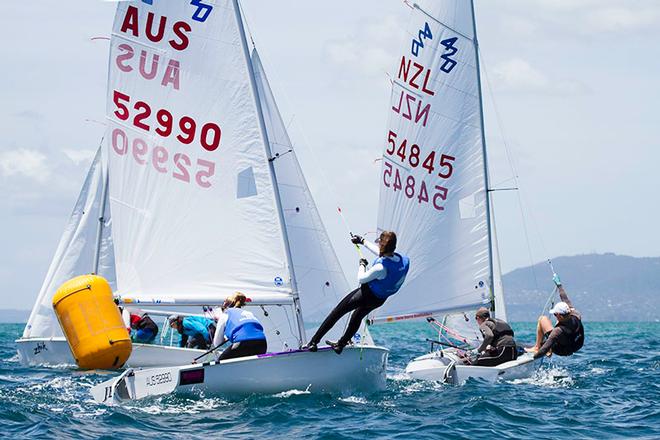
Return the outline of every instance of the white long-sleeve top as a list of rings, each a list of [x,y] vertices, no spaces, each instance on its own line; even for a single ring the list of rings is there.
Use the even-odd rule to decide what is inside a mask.
[[[228,321],[229,315],[217,308],[214,314],[214,317],[217,321],[216,325],[216,329],[213,340],[212,346],[216,347],[224,342],[225,338],[224,334],[227,321]]]
[[[387,277],[387,269],[380,263],[374,265],[368,270],[362,265],[359,266],[357,278],[360,284],[365,284],[373,280],[381,280]],[[379,247],[375,243],[365,240],[363,246],[373,253],[378,256],[380,251]],[[400,256],[394,255],[385,257],[397,262],[400,260]]]

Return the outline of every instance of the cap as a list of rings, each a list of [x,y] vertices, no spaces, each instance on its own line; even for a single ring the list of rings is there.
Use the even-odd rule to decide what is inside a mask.
[[[551,314],[554,314],[565,315],[570,313],[570,308],[567,303],[563,302],[558,302],[550,311]]]

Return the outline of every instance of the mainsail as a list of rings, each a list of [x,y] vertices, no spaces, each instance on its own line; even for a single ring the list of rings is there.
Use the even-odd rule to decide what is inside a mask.
[[[269,168],[233,3],[229,1],[220,1],[203,9],[188,2],[159,2],[149,5],[144,2],[119,3],[112,36],[108,93],[108,117],[107,148],[110,171],[110,201],[114,218],[114,237],[118,288],[120,292],[134,294],[180,295],[209,293],[225,295],[244,288],[251,292],[291,292],[290,281]]]
[[[99,149],[93,160],[77,201],[62,236],[24,331],[23,338],[51,338],[63,335],[52,308],[52,298],[58,287],[67,280],[80,274],[98,272],[94,267],[94,256],[97,248],[99,219],[103,217],[104,226],[101,230],[101,242],[98,273],[103,276],[114,286],[115,275],[114,270],[114,259],[110,225],[111,219],[109,210],[105,208],[105,214],[100,213],[103,207],[103,185],[105,174],[101,158],[101,150]]]
[[[438,2],[426,0],[417,3],[412,8],[404,49],[397,61],[397,69],[393,81],[390,114],[382,163],[378,230],[395,230],[399,238],[399,250],[411,257],[411,269],[401,292],[387,301],[377,315],[386,317],[419,316],[469,311],[492,302],[492,264],[490,241],[490,219],[478,63],[473,12],[469,1],[459,0]]]

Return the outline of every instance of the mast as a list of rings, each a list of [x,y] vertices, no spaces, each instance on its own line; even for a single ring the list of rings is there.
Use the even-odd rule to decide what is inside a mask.
[[[490,191],[488,165],[488,158],[486,142],[484,117],[482,88],[480,71],[479,48],[477,36],[476,18],[474,4],[474,0],[470,0],[473,26],[473,40],[475,48],[475,58],[477,74],[477,82],[478,88],[482,143],[484,170],[486,205],[486,217],[488,237],[489,271],[489,284],[491,300],[491,310],[495,312],[494,283],[493,252],[490,197]]]
[[[100,259],[100,250],[102,238],[103,227],[105,220],[104,216],[105,214],[105,208],[109,179],[108,167],[104,171],[103,162],[103,156],[101,151],[101,172],[105,172],[105,176],[103,180],[101,199],[101,204],[100,204],[98,221],[95,252],[94,253],[93,268],[92,273],[98,274],[99,263]],[[102,147],[99,147],[99,152],[100,150]]]
[[[281,199],[274,167],[273,160],[262,109],[258,94],[254,71],[238,2],[238,0],[233,0],[234,7],[242,45],[248,69],[252,91],[257,111],[260,131],[264,143],[276,205],[287,261],[287,265],[289,273],[292,290],[293,303],[301,346],[307,342],[302,314],[298,289],[294,269],[286,226],[281,203]]]

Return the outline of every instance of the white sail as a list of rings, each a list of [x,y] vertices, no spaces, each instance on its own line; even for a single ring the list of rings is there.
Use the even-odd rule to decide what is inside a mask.
[[[274,158],[273,163],[276,174],[295,275],[299,291],[303,315],[308,334],[312,334],[329,312],[350,289],[307,184],[274,97],[257,51],[253,49],[252,58],[258,90],[272,154]],[[345,318],[335,325],[327,337],[336,340],[344,332]],[[366,330],[362,329],[360,333],[366,336]]]
[[[480,98],[471,6],[470,1],[457,0],[444,2],[424,1],[413,6],[406,41],[394,73],[390,111],[380,183],[378,230],[394,230],[399,236],[398,249],[411,258],[411,269],[401,292],[388,300],[377,315],[391,316],[447,310],[473,310],[481,305],[490,303],[490,270],[488,216]]]
[[[72,213],[61,238],[38,296],[23,333],[23,338],[50,338],[62,335],[61,329],[52,309],[52,298],[59,286],[70,278],[80,275],[94,272],[93,261],[98,238],[97,232],[102,200],[104,175],[100,148],[91,165]],[[102,233],[99,273],[113,283],[115,279],[112,244],[109,228],[103,228]],[[109,211],[105,212],[105,224],[110,222]]]
[[[113,214],[113,232],[117,272],[117,286],[120,293],[159,296],[215,294],[221,297],[236,291],[282,293],[291,292],[286,256],[265,149],[258,122],[258,116],[233,1],[210,2],[127,2],[118,4],[111,44],[107,115],[108,121],[107,146],[110,168],[110,202]]]

